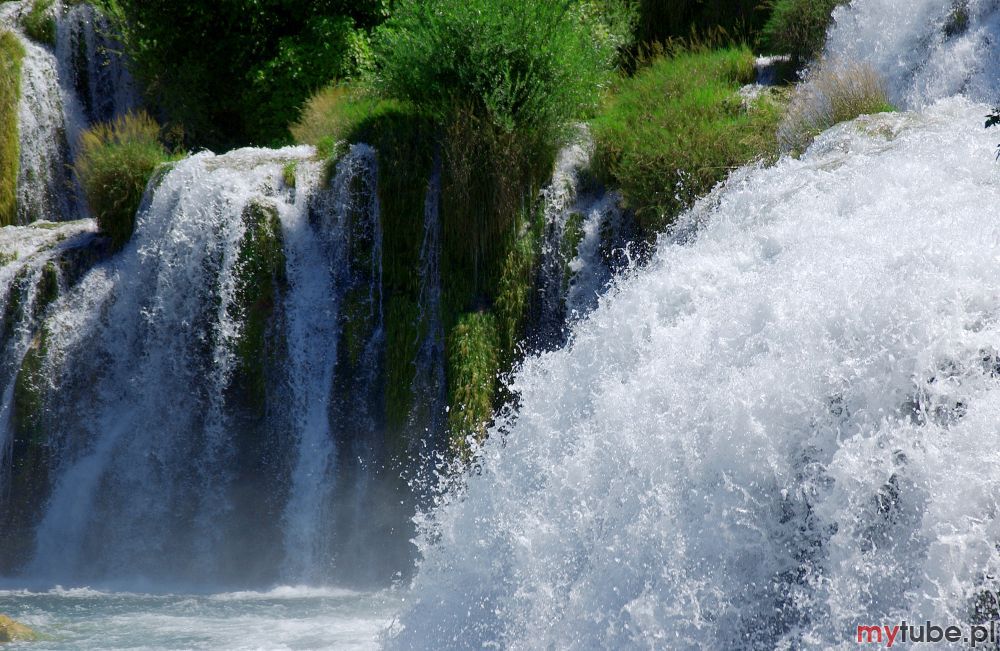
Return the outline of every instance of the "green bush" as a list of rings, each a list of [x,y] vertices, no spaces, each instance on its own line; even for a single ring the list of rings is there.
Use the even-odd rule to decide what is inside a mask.
[[[599,91],[615,59],[617,42],[613,37],[595,38],[595,34],[610,34],[596,23],[589,4],[568,0],[399,0],[389,20],[376,32],[373,45],[378,71],[376,85],[384,95],[412,103],[445,125],[460,111],[468,111],[506,131],[523,130],[552,131],[593,108]]]
[[[771,16],[762,30],[762,41],[765,50],[775,54],[788,54],[799,64],[805,63],[819,55],[825,43],[826,33],[831,21],[831,14],[838,5],[843,4],[848,0],[773,0]]]
[[[24,55],[24,49],[14,34],[4,30],[0,35],[0,227],[14,224],[16,220],[17,179],[19,170],[18,111],[20,95],[21,62]]]
[[[29,11],[22,20],[25,33],[34,40],[40,43],[54,46],[56,41],[56,23],[52,10],[55,0],[33,0]]]
[[[596,142],[595,171],[606,184],[620,189],[627,206],[634,210],[642,229],[651,236],[666,226],[672,219],[729,174],[732,169],[757,159],[771,159],[777,156],[776,132],[782,109],[780,95],[766,95],[746,107],[738,89],[754,79],[754,56],[746,47],[717,50],[683,50],[657,60],[631,78],[623,80],[591,127]]]
[[[806,82],[798,87],[778,132],[780,143],[783,150],[795,154],[803,152],[819,134],[840,123],[855,119],[859,116],[894,111],[895,107],[890,103],[885,82],[870,66],[864,64],[842,65],[824,64],[815,70]]]
[[[135,218],[148,182],[155,169],[171,158],[159,141],[159,125],[144,112],[123,116],[110,123],[99,124],[84,132],[81,138],[80,152],[74,167],[101,232],[109,236],[115,249],[120,249],[131,237],[134,228]]]

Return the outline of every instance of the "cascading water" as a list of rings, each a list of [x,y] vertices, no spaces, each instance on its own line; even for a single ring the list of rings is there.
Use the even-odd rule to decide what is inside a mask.
[[[54,48],[34,42],[23,33],[20,26],[22,18],[32,7],[32,0],[17,0],[0,4],[0,29],[9,29],[16,34],[25,50],[25,56],[22,62],[21,97],[18,114],[19,143],[20,151],[17,202],[17,221],[22,224],[38,220],[65,221],[84,216],[87,210],[80,200],[71,169],[82,130],[95,123],[119,117],[138,106],[138,97],[105,18],[87,3],[65,6],[58,2],[51,8],[56,26],[56,40]]]
[[[565,343],[569,324],[586,316],[596,305],[615,272],[623,268],[627,257],[625,221],[617,193],[598,190],[587,176],[594,147],[587,129],[582,127],[574,142],[560,151],[556,161],[551,182],[541,193],[544,228],[537,282],[538,294],[529,336],[529,346],[549,350]]]
[[[355,145],[340,163],[329,194],[320,195],[328,201],[323,207],[325,238],[319,238],[302,223],[290,234],[289,278],[292,290],[286,312],[289,323],[289,357],[294,428],[298,443],[291,483],[290,498],[284,514],[285,579],[317,584],[330,579],[333,553],[330,546],[335,534],[330,529],[329,507],[335,484],[335,442],[330,415],[340,322],[338,318],[339,300],[348,278],[344,233],[352,227],[352,214],[360,208],[370,228],[379,224],[374,190],[376,182],[376,159],[374,150],[364,145]],[[353,187],[359,178],[365,189],[356,194]],[[308,220],[309,212],[301,212],[298,220]],[[379,309],[371,296],[368,307]]]
[[[1000,488],[993,471],[1000,413],[1000,221],[1000,173],[994,160],[996,136],[982,128],[998,78],[991,66],[1000,36],[1000,9],[994,1],[966,2],[968,23],[960,34],[949,26],[952,1],[857,0],[837,11],[827,55],[847,60],[861,55],[888,76],[895,100],[920,111],[861,118],[823,134],[801,159],[784,158],[772,168],[744,168],[682,219],[674,236],[664,236],[647,268],[620,281],[589,318],[574,325],[567,348],[527,360],[511,385],[521,404],[480,450],[476,473],[421,520],[421,562],[406,609],[386,642],[390,648],[855,648],[857,626],[933,621],[942,626],[995,619],[1000,531],[995,505]]]
[[[258,584],[281,579],[318,583],[330,580],[334,564],[333,498],[338,458],[334,434],[340,422],[331,404],[338,361],[341,304],[358,283],[347,253],[365,251],[370,262],[366,304],[376,322],[381,318],[379,218],[375,193],[375,156],[370,147],[357,144],[340,162],[330,188],[322,186],[322,167],[311,148],[236,151],[219,157],[203,152],[182,162],[155,182],[137,219],[136,234],[124,252],[95,267],[53,305],[44,323],[44,375],[53,387],[38,397],[50,461],[51,486],[32,486],[41,495],[25,495],[21,485],[0,500],[0,512],[22,510],[24,502],[44,506],[43,515],[4,533],[5,549],[18,549],[37,522],[34,548],[23,574],[36,580],[120,582],[153,581],[191,585]],[[296,167],[295,189],[283,185],[283,169]],[[39,254],[26,258],[34,269],[44,269],[49,259]],[[3,560],[8,573],[24,560],[9,552]],[[352,421],[359,431],[374,425]]]
[[[441,187],[441,161],[437,159],[426,192],[424,211],[423,237],[420,250],[420,288],[417,324],[421,336],[414,364],[415,370],[411,391],[415,403],[409,416],[409,426],[413,432],[412,439],[426,444],[413,452],[426,455],[437,447],[438,442],[433,439],[445,430],[445,412],[447,400],[447,387],[445,379],[445,347],[443,327],[441,321],[442,282],[440,267],[441,245],[440,201]]]
[[[140,106],[135,86],[120,54],[121,45],[110,36],[111,28],[106,17],[89,4],[77,4],[65,8],[58,16],[55,53],[57,58],[60,81],[64,88],[64,96],[68,95],[76,98],[81,112],[81,122],[87,124],[106,122],[126,114]]]
[[[68,133],[78,133],[79,125],[73,123],[74,113],[66,104],[59,81],[57,60],[51,51],[25,37],[19,28],[19,18],[30,6],[30,1],[23,1],[0,4],[0,27],[12,30],[18,37],[26,53],[22,61],[21,96],[18,114],[20,153],[17,199],[17,220],[23,224],[42,219],[57,221],[77,218],[78,207],[68,171],[69,153]]]

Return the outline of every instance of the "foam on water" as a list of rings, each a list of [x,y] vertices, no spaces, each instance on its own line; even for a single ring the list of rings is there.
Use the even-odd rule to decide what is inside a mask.
[[[836,9],[833,14],[835,23],[829,35],[827,54],[835,59],[869,63],[888,80],[892,101],[903,107],[918,108],[940,99],[961,93],[978,101],[995,102],[1000,95],[1000,78],[995,69],[995,63],[1000,57],[1000,4],[994,0],[857,0]]]
[[[377,648],[378,635],[398,606],[400,597],[392,592],[370,593],[313,589],[306,591],[286,586],[264,593],[224,593],[212,595],[109,593],[86,589],[33,592],[0,590],[0,609],[43,634],[43,639],[25,646],[39,651],[96,650],[162,651],[180,649],[239,651],[261,650],[342,649],[349,651]]]

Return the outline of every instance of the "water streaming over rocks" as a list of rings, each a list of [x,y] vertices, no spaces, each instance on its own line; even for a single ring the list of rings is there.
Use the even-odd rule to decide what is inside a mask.
[[[889,78],[896,99],[920,112],[865,117],[826,132],[801,159],[783,158],[775,167],[741,169],[662,238],[648,267],[618,282],[587,319],[574,324],[566,347],[528,360],[512,383],[521,403],[481,449],[477,471],[421,521],[421,562],[408,604],[388,641],[389,648],[723,648],[732,649],[855,648],[857,625],[934,621],[944,626],[994,619],[1000,521],[996,517],[997,420],[1000,416],[1000,286],[996,269],[1000,258],[1000,173],[994,160],[997,135],[982,128],[997,82],[994,48],[1000,41],[997,3],[969,1],[968,23],[959,34],[947,25],[952,1],[857,0],[839,10],[827,54],[870,61]]]
[[[543,246],[528,346],[545,352],[526,360],[510,387],[519,400],[480,451],[476,471],[419,518],[421,566],[387,642],[389,647],[620,648],[849,648],[856,624],[932,619],[946,624],[995,617],[983,595],[996,590],[999,486],[990,473],[1000,412],[999,173],[993,160],[996,137],[981,125],[999,83],[992,67],[1000,26],[997,2],[968,0],[962,23],[951,0],[857,0],[837,10],[828,56],[865,59],[888,78],[895,102],[917,111],[864,118],[824,133],[802,158],[740,170],[664,235],[645,269],[632,270],[627,221],[616,196],[587,178],[592,146],[585,134],[562,152],[543,198]],[[384,584],[411,563],[405,520],[414,503],[388,450],[385,411],[386,325],[377,155],[366,145],[354,145],[329,169],[310,147],[197,154],[158,173],[143,202],[132,241],[114,257],[89,220],[0,229],[0,574],[47,588],[57,583],[143,590],[260,588],[282,582]],[[37,177],[23,181],[23,220],[78,215],[57,174],[81,125],[127,112],[135,98],[120,64],[100,58],[115,49],[91,9],[61,7],[56,51],[27,42],[21,141]],[[284,590],[206,597],[0,592],[0,604],[38,626],[59,625],[76,645],[101,647],[80,624],[70,598],[89,598],[102,621],[121,616],[168,648],[181,637],[219,645],[204,623],[254,635],[247,644],[286,644],[215,601],[275,622],[291,612],[315,622],[326,608],[335,633],[288,628],[299,645],[371,644],[351,627],[365,619],[344,598],[384,620],[387,598]],[[412,452],[441,432],[446,399],[441,294],[440,169],[428,179],[420,254],[415,399],[405,443]],[[26,2],[0,3],[0,24],[13,27]],[[116,632],[104,644],[128,649],[136,639]]]
[[[110,36],[106,19],[89,4],[64,5],[58,2],[50,9],[55,21],[55,43],[51,45],[37,43],[25,35],[21,27],[22,18],[31,8],[32,0],[16,0],[0,4],[0,29],[10,29],[17,35],[26,53],[22,63],[21,96],[18,114],[19,143],[20,147],[17,200],[17,222],[23,224],[38,220],[64,221],[86,216],[86,207],[80,196],[71,169],[82,130],[97,122],[106,121],[124,114],[138,106],[138,98],[115,41]]]
[[[584,317],[596,306],[598,297],[603,294],[613,275],[627,266],[629,253],[627,244],[628,224],[616,193],[604,191],[588,174],[594,145],[586,128],[581,126],[573,142],[561,150],[556,160],[552,180],[542,192],[543,237],[537,283],[538,291],[528,339],[530,349],[550,349],[564,345],[568,332],[568,325]]]

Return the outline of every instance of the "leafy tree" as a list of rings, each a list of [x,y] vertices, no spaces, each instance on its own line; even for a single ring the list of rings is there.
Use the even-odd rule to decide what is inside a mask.
[[[187,143],[225,149],[234,145],[279,143],[288,139],[287,128],[311,93],[333,79],[353,73],[365,49],[366,32],[386,18],[386,0],[196,0],[185,2],[166,0],[100,0],[119,31],[134,72],[144,86],[148,102],[170,123],[183,129]]]

